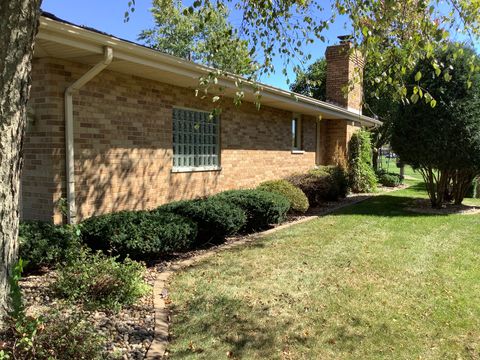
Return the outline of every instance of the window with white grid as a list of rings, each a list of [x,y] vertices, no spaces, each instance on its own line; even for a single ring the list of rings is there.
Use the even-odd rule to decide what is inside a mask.
[[[210,170],[219,168],[219,117],[213,116],[208,112],[177,108],[173,108],[173,170]]]

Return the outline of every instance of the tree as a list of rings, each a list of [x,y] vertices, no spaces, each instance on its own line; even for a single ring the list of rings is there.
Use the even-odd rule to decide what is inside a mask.
[[[295,81],[290,85],[291,91],[308,96],[312,97],[319,100],[324,101],[326,100],[326,84],[327,64],[325,58],[321,57],[309,66],[305,72],[301,71],[297,72]]]
[[[7,302],[8,288],[8,281],[17,253],[18,214],[19,186],[22,163],[22,147],[26,121],[26,106],[29,94],[31,62],[33,51],[33,44],[39,16],[40,0],[34,1],[20,1],[0,0],[0,7],[0,69],[0,229],[0,322]]]
[[[184,8],[180,0],[154,0],[151,11],[156,23],[154,29],[144,30],[139,36],[139,40],[143,40],[150,46],[160,51],[236,74],[245,75],[252,75],[255,69],[249,53],[248,42],[239,38],[237,31],[228,21],[229,12],[227,7],[220,3],[215,7],[209,4],[197,12],[191,12]]]
[[[471,62],[480,63],[480,59],[471,48],[451,44],[447,51],[440,51],[435,58],[451,67],[440,77],[427,76],[423,83],[429,90],[436,102],[435,106],[426,106],[417,93],[423,91],[423,87],[417,86],[408,104],[402,107],[400,116],[393,126],[392,143],[393,148],[403,161],[410,164],[421,173],[425,181],[432,206],[438,208],[443,206],[445,202],[454,201],[455,204],[461,204],[474,177],[480,174],[480,74],[470,75]],[[415,69],[411,81],[419,80],[430,69],[430,60],[424,60]]]

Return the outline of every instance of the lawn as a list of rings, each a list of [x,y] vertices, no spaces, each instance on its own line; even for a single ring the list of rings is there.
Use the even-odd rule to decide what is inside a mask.
[[[423,215],[407,212],[404,208],[411,198],[425,196],[422,188],[415,183],[411,188],[379,196],[324,217],[279,231],[253,244],[220,253],[174,275],[169,286],[172,311],[172,341],[169,347],[170,357],[174,359],[411,359],[479,359],[480,352],[480,215]]]
[[[396,165],[397,158],[387,158],[383,156],[379,159],[379,164],[381,168],[387,170],[388,172],[400,174],[400,170]],[[414,171],[410,165],[405,165],[404,174],[408,176],[413,177],[420,179],[421,179],[421,174],[417,172]]]

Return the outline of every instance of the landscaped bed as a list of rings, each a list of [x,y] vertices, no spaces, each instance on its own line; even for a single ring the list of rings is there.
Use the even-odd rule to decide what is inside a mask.
[[[412,213],[405,209],[414,197],[425,196],[422,187],[416,185],[411,188],[373,198],[318,219],[282,230],[242,247],[215,254],[192,267],[175,274],[169,284],[169,305],[172,311],[170,358],[234,358],[243,359],[276,358],[306,359],[321,358],[477,358],[480,351],[480,282],[480,243],[478,239],[480,224],[478,215],[432,215]],[[480,203],[469,199],[471,205]]]

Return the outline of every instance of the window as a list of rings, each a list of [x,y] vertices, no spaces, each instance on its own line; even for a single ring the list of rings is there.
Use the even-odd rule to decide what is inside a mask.
[[[182,171],[191,171],[214,170],[219,169],[219,120],[217,116],[211,117],[209,112],[177,108],[173,108],[173,170]]]
[[[302,137],[302,123],[300,115],[294,115],[293,119],[292,120],[292,150],[303,150]]]

